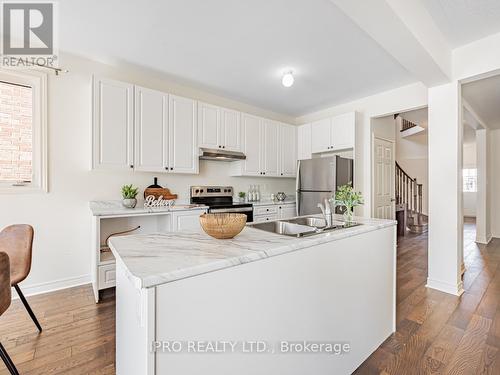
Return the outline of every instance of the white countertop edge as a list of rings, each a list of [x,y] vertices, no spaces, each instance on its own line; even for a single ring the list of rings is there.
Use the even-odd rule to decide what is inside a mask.
[[[285,244],[272,249],[264,250],[234,257],[226,259],[218,260],[205,264],[172,271],[165,274],[159,274],[141,277],[132,274],[122,260],[110,241],[109,245],[116,259],[120,258],[120,262],[124,265],[129,277],[137,288],[149,288],[176,281],[248,263],[312,247],[318,245],[351,237],[389,227],[397,225],[397,222],[392,220],[380,220],[379,224],[366,224],[346,229],[305,237],[297,238],[297,244]],[[248,228],[257,233],[262,230],[249,227]],[[374,222],[380,219],[364,219]],[[359,222],[364,220],[358,218]],[[276,236],[282,236],[277,233]]]

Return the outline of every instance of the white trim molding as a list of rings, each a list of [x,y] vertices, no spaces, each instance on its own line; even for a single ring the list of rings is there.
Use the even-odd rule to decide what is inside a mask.
[[[32,132],[33,136],[32,141],[33,146],[32,151],[33,178],[31,182],[21,186],[14,186],[10,183],[5,182],[0,184],[0,193],[35,193],[48,191],[47,163],[47,117],[48,113],[47,102],[47,73],[34,69],[25,70],[7,69],[0,69],[0,80],[17,84],[25,85],[31,87],[33,95],[32,120]]]
[[[463,286],[463,282],[461,280],[458,284],[454,285],[443,281],[438,280],[434,280],[428,277],[426,287],[428,288],[435,289],[440,291],[458,296],[462,295],[464,292]]]
[[[87,284],[91,284],[90,274],[80,276],[57,280],[36,284],[24,286],[21,282],[20,286],[25,296],[30,296],[47,293],[78,286]],[[18,298],[17,294],[13,288],[13,298],[17,299]]]

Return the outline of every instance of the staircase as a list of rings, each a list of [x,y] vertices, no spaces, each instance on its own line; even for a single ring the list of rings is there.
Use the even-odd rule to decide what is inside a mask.
[[[422,189],[423,185],[418,183],[416,178],[410,177],[396,161],[395,175],[396,207],[396,216],[403,226],[404,229],[407,229],[412,233],[425,233],[428,229],[428,223],[427,216],[422,213]],[[400,233],[404,235],[405,230]]]

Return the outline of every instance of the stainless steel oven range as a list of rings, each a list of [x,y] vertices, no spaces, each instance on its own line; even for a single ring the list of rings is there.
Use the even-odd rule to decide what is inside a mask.
[[[203,204],[209,207],[208,212],[211,213],[241,213],[247,215],[247,222],[253,222],[253,206],[249,203],[233,203],[233,187],[229,186],[192,186],[190,189],[190,202],[193,204]]]

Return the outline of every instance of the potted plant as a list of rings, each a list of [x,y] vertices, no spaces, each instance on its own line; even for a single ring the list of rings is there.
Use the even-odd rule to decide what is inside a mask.
[[[340,186],[336,192],[334,197],[332,197],[330,201],[334,204],[335,207],[342,207],[344,211],[344,219],[347,223],[351,223],[353,220],[353,208],[360,205],[364,204],[363,198],[361,192],[355,192],[353,188],[350,184]]]
[[[136,197],[138,193],[138,188],[134,188],[132,184],[128,185],[124,185],[121,190],[123,199],[122,202],[123,206],[127,208],[135,208],[137,201]]]
[[[246,202],[245,201],[246,193],[241,191],[238,193],[239,201],[242,203]]]

